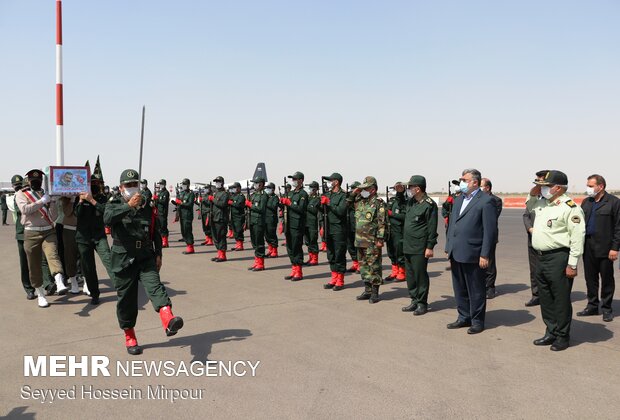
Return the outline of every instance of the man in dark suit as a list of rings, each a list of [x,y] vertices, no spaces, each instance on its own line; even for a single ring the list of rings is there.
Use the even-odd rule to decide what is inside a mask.
[[[588,198],[583,201],[582,206],[585,215],[586,227],[585,245],[583,254],[584,272],[586,282],[588,303],[583,311],[577,312],[577,316],[599,315],[599,275],[601,288],[601,306],[604,321],[608,322],[613,321],[612,304],[615,285],[613,264],[618,258],[618,251],[620,247],[620,199],[606,192],[606,180],[600,175],[591,175],[587,181],[587,192]]]
[[[486,271],[486,299],[493,299],[495,296],[495,285],[497,274],[496,258],[495,257],[497,241],[492,248],[491,253],[489,256],[489,266]],[[481,191],[489,195],[495,205],[497,217],[496,222],[497,224],[503,208],[503,203],[501,198],[492,193],[492,184],[491,180],[487,178],[483,178],[481,182]]]
[[[482,193],[480,189],[481,179],[481,173],[475,169],[466,169],[459,180],[462,193],[455,201],[448,228],[446,248],[451,267],[453,285],[459,318],[454,322],[447,325],[447,329],[454,329],[468,327],[468,334],[476,334],[484,331],[484,326],[486,307],[486,286],[485,279],[491,252],[497,241],[497,211],[493,201],[489,195]]]

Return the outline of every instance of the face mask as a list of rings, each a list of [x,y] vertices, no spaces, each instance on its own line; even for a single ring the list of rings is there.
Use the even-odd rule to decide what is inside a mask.
[[[586,190],[586,194],[588,197],[592,197],[596,196],[597,192],[594,189],[594,187],[587,187]]]
[[[21,190],[22,187],[20,186],[14,186],[14,189],[17,193],[17,191]]]
[[[40,190],[42,185],[42,181],[38,179],[32,179],[34,180],[30,181],[30,186],[32,190],[38,191]]]
[[[460,191],[465,194],[467,194],[468,190],[469,190],[469,186],[467,182],[463,181],[461,181],[459,185]]]
[[[146,185],[142,184],[140,186],[140,190],[142,191],[146,189]]]
[[[105,194],[109,194],[110,190],[109,192],[109,188],[105,187],[107,188],[104,188],[104,192]]]
[[[253,189],[258,189],[258,183],[253,183],[252,186]]]
[[[364,190],[361,191],[361,196],[364,198],[368,198],[370,195],[370,191]]]
[[[189,189],[189,185],[183,185],[183,189],[184,191],[188,191]]]
[[[333,190],[337,186],[335,182],[332,182],[331,185],[331,189]]]
[[[552,189],[548,186],[542,186],[541,190],[541,194],[545,199],[549,199],[552,198],[553,195],[550,190]]]
[[[135,187],[133,187],[127,188],[127,187],[122,190],[122,194],[126,201],[129,201],[130,198],[140,191],[139,188]]]
[[[406,192],[408,198],[413,198],[415,194],[413,190],[409,189],[407,189]]]
[[[216,188],[218,189],[222,188],[222,185],[224,185],[220,182],[216,182],[215,185]]]
[[[266,188],[265,191],[266,194],[271,195],[273,193],[273,189],[269,188]]]
[[[461,191],[461,190],[460,186],[455,186],[455,193],[460,193]]]

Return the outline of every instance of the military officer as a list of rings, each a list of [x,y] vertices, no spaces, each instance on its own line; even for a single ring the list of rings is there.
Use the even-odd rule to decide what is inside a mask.
[[[248,207],[250,212],[250,230],[251,242],[254,249],[255,258],[254,263],[248,270],[253,271],[261,271],[265,269],[264,263],[265,251],[265,222],[266,214],[267,196],[264,190],[265,178],[261,176],[257,176],[253,181],[254,191],[249,200],[246,200],[246,207]]]
[[[229,194],[224,187],[224,179],[221,175],[213,179],[214,185],[214,192],[207,197],[211,205],[211,217],[212,235],[217,252],[217,257],[211,259],[212,261],[219,262],[223,262],[227,261],[226,253],[227,247],[226,231],[229,220]]]
[[[405,196],[405,185],[401,183],[396,183],[394,189],[396,193],[394,197],[388,201],[387,207],[388,209],[389,231],[389,236],[387,240],[387,245],[388,255],[391,261],[392,267],[391,273],[383,279],[386,281],[394,280],[399,281],[404,281],[406,277],[405,274],[405,258],[403,252],[403,224],[407,207],[407,200]]]
[[[577,274],[578,261],[583,252],[585,233],[584,212],[566,194],[569,179],[562,171],[550,170],[541,181],[535,181],[536,186],[532,188],[526,202],[528,211],[534,211],[536,215],[532,232],[532,247],[540,254],[536,273],[542,317],[546,325],[546,332],[543,337],[534,341],[534,345],[551,345],[551,351],[561,351],[569,347],[572,307],[570,297],[573,281]]]
[[[426,178],[420,175],[413,175],[408,182],[407,195],[408,199],[403,224],[403,249],[405,261],[407,285],[411,299],[411,305],[401,308],[405,312],[411,312],[415,315],[422,315],[427,312],[429,288],[429,277],[427,268],[429,259],[433,257],[434,253],[433,249],[437,243],[438,211],[437,205],[426,193]]]
[[[96,168],[91,177],[91,193],[81,193],[75,209],[77,220],[75,239],[85,280],[83,288],[84,293],[91,295],[91,304],[95,305],[99,304],[100,291],[94,253],[97,252],[111,280],[113,279],[110,263],[110,251],[106,236],[103,219],[106,205],[108,201],[103,191],[103,177],[101,171]]]
[[[280,204],[286,207],[288,218],[286,222],[286,226],[285,233],[287,252],[292,265],[291,275],[285,276],[285,280],[298,281],[303,279],[302,267],[303,261],[303,236],[305,227],[308,198],[308,194],[303,188],[304,174],[298,171],[288,177],[291,181],[291,190],[286,197],[280,199]]]
[[[168,225],[168,218],[170,197],[170,193],[168,192],[165,179],[161,179],[156,185],[156,192],[153,198],[154,203],[157,210],[157,214],[159,221],[160,229],[160,233],[162,237],[162,248],[168,248],[169,246],[168,238],[169,234]]]
[[[266,211],[265,234],[265,238],[268,247],[267,256],[269,258],[278,258],[278,241],[277,232],[279,216],[278,216],[280,208],[279,198],[275,193],[275,184],[271,182],[266,185],[265,192],[267,196]]]
[[[357,249],[355,245],[355,233],[356,229],[355,218],[355,208],[351,204],[348,208],[347,221],[348,219],[347,228],[347,250],[352,260],[352,266],[345,271],[352,273],[360,273],[359,268],[359,263],[357,257]],[[352,190],[356,189],[360,184],[357,180],[348,187]],[[347,199],[351,196],[351,191],[346,191]]]
[[[182,188],[178,195],[174,201],[177,206],[177,211],[179,215],[179,219],[182,237],[186,244],[186,249],[182,254],[194,254],[194,238],[192,230],[192,222],[194,217],[193,210],[195,198],[194,194],[190,189],[190,179],[184,178],[181,184]]]
[[[111,259],[111,268],[114,273],[113,282],[118,295],[117,314],[120,328],[124,330],[127,353],[134,355],[142,353],[142,349],[138,344],[134,329],[138,313],[138,283],[142,283],[155,311],[159,313],[166,336],[174,336],[183,325],[183,318],[174,316],[171,310],[171,303],[165,288],[160,279],[159,273],[162,263],[161,237],[157,219],[154,215],[155,210],[145,203],[139,189],[139,179],[136,171],[127,168],[120,176],[120,189],[122,197],[113,199],[106,206],[104,214],[104,222],[112,227],[113,241]]]
[[[236,242],[235,247],[231,249],[234,251],[239,251],[244,250],[244,232],[245,228],[250,228],[245,226],[246,220],[245,215],[246,209],[245,205],[246,197],[241,192],[241,183],[235,182],[230,190],[231,194],[229,202],[231,217],[231,223],[233,231],[233,236]]]
[[[326,289],[330,289],[337,291],[344,289],[344,275],[346,271],[346,259],[348,224],[347,216],[348,210],[346,193],[342,189],[343,177],[338,173],[333,173],[322,178],[330,183],[330,191],[321,196],[321,203],[323,210],[327,215],[327,222],[324,228],[324,233],[327,244],[327,257],[330,264],[331,280],[323,286]]]
[[[384,244],[384,239],[387,213],[385,204],[381,198],[377,196],[378,185],[376,179],[371,176],[367,176],[361,185],[354,189],[348,200],[355,208],[356,231],[355,242],[357,250],[361,276],[365,286],[364,292],[358,296],[356,300],[367,300],[371,303],[379,302],[379,287],[383,283],[382,274],[382,248]]]
[[[148,187],[148,182],[145,178],[140,181],[140,192],[144,200],[146,206],[151,206],[152,197],[152,193],[150,189]]]
[[[319,248],[318,244],[319,228],[318,223],[320,216],[321,203],[321,198],[318,193],[319,186],[318,182],[314,181],[309,184],[310,193],[308,196],[308,201],[306,215],[306,222],[304,232],[304,242],[308,249],[309,259],[303,265],[313,266],[318,265],[318,260]]]

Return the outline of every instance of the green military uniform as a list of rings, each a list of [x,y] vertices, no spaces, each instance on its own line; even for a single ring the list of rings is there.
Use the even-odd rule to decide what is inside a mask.
[[[306,222],[304,232],[304,242],[307,247],[309,254],[313,255],[319,253],[318,238],[319,228],[318,223],[320,216],[320,197],[318,193],[319,184],[314,180],[310,185],[311,193],[308,197],[308,201],[306,215]]]
[[[7,198],[5,193],[1,192],[0,193],[0,208],[2,212],[2,225],[7,225],[7,217],[8,213]]]
[[[389,235],[387,241],[387,251],[394,271],[398,270],[402,271],[405,265],[405,257],[403,251],[403,225],[407,208],[407,200],[404,192],[396,192],[395,196],[390,199],[387,205],[388,213]],[[390,281],[393,277],[389,276]],[[402,277],[398,276],[399,281]]]
[[[142,283],[155,311],[159,312],[167,335],[174,335],[183,325],[183,320],[178,317],[173,317],[170,309],[171,303],[165,287],[160,280],[158,262],[162,255],[162,244],[158,220],[152,207],[143,205],[134,208],[129,206],[129,197],[115,198],[106,205],[104,215],[104,222],[112,228],[113,243],[111,253],[111,269],[114,274],[112,279],[118,296],[117,315],[120,327],[126,331],[126,344],[128,352],[135,354],[141,353],[133,332],[138,313],[138,282]],[[139,177],[136,171],[129,169],[122,172],[120,179],[121,185],[137,182]]]
[[[357,250],[361,276],[365,286],[365,292],[358,296],[358,300],[368,299],[372,304],[378,301],[379,286],[383,284],[382,273],[382,248],[377,246],[377,242],[383,242],[385,235],[386,220],[387,214],[385,203],[375,193],[367,196],[352,194],[348,201],[355,206],[356,231],[355,242]],[[376,179],[369,175],[358,188],[363,190],[377,187]]]
[[[279,198],[275,193],[275,186],[273,183],[269,183],[266,187],[267,200],[266,207],[265,232],[265,239],[268,245],[269,251],[269,256],[277,256],[277,249],[279,244],[277,234],[277,230],[279,217],[278,215],[280,207],[279,204]]]
[[[349,272],[359,272],[359,267],[357,255],[357,249],[355,245],[355,236],[356,226],[355,213],[355,209],[353,205],[349,205],[347,215],[347,250],[353,262],[353,264],[351,268],[346,271]],[[358,187],[360,183],[356,181],[350,185],[350,189],[352,190]],[[351,196],[351,192],[346,193],[347,201]]]
[[[576,269],[579,259],[583,252],[585,236],[585,227],[584,214],[582,208],[574,203],[567,195],[563,194],[552,201],[529,195],[526,204],[527,210],[535,213],[535,217],[532,235],[532,246],[540,257],[536,272],[536,279],[539,286],[541,313],[546,326],[546,336],[534,343],[538,345],[553,344],[552,350],[563,350],[568,347],[572,314],[572,307],[570,298],[573,282],[573,278],[566,277],[566,270],[568,266]],[[568,180],[566,175],[559,171],[549,171],[543,181],[534,181],[540,185],[546,186],[553,185],[568,185]]]
[[[237,242],[242,244],[244,240],[245,210],[246,208],[245,203],[246,197],[240,192],[241,188],[240,183],[233,184],[234,193],[233,191],[230,198],[231,202],[230,206],[231,222],[234,238]]]
[[[306,221],[306,216],[308,201],[308,195],[301,185],[287,194],[286,200],[288,219],[286,223],[287,227],[285,232],[287,252],[292,265],[301,267],[304,261],[303,244],[303,238]],[[303,173],[296,172],[288,178],[303,181],[304,177]]]
[[[181,229],[181,235],[186,244],[193,247],[194,239],[192,227],[192,223],[194,218],[193,209],[195,200],[195,196],[193,192],[189,190],[190,181],[187,178],[182,181],[183,188],[187,188],[180,191],[175,201],[177,205],[177,212],[179,212],[179,221]]]
[[[170,194],[166,187],[166,180],[163,179],[158,182],[159,188],[156,194],[153,198],[157,211],[162,239],[166,242],[169,235],[168,224],[169,207],[170,199]]]
[[[325,233],[325,237],[327,245],[327,258],[329,262],[332,273],[344,274],[346,271],[346,258],[348,226],[347,215],[349,211],[346,194],[340,187],[343,181],[342,177],[338,172],[323,178],[328,181],[339,181],[339,187],[338,191],[331,190],[322,195],[327,198],[322,200],[327,202],[323,205],[327,215],[327,225]]]
[[[212,219],[211,221],[212,203],[207,199],[211,192],[211,187],[209,186],[207,190],[201,192],[195,197],[196,203],[199,207],[199,211],[201,216],[201,224],[203,232],[205,236],[205,241],[202,243],[205,245],[213,245],[212,238]]]
[[[94,255],[96,250],[109,276],[113,281],[111,266],[111,258],[109,245],[107,241],[103,219],[107,203],[107,199],[102,190],[103,184],[103,178],[100,170],[96,169],[91,178],[91,184],[93,203],[82,199],[76,204],[75,211],[77,218],[76,232],[75,236],[82,269],[88,289],[92,298],[91,303],[98,304],[100,292],[95,260]]]
[[[143,204],[148,207],[150,207],[152,202],[152,199],[153,195],[151,191],[148,187],[148,182],[145,178],[140,181],[140,193],[143,199]]]
[[[419,175],[415,175],[410,178],[408,186],[420,187],[421,198],[417,199],[413,195],[406,203],[406,208],[403,226],[403,248],[405,263],[407,284],[412,304],[407,309],[415,310],[414,314],[419,315],[426,313],[428,302],[429,285],[428,260],[425,256],[426,249],[432,250],[437,243],[438,213],[438,206],[426,193],[426,179]]]
[[[250,209],[250,231],[251,241],[254,251],[255,257],[261,259],[265,257],[265,225],[267,200],[268,198],[261,185],[259,186],[250,197],[251,206]],[[265,182],[264,178],[258,177],[252,181],[256,184],[260,184]]]
[[[209,200],[212,204],[211,217],[212,237],[216,248],[220,253],[219,260],[225,260],[225,254],[221,255],[227,250],[227,240],[226,236],[229,219],[229,194],[224,188],[224,178],[220,176],[213,180],[216,184],[214,194],[209,196]]]

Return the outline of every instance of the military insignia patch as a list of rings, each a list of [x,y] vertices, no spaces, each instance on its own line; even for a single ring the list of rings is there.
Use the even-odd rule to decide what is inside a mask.
[[[580,223],[581,219],[580,216],[574,215],[571,219],[572,222],[576,224],[579,223]]]
[[[365,217],[367,220],[371,220],[372,218],[372,214],[371,212],[367,212],[365,216]]]
[[[134,177],[135,175],[136,174],[132,171],[128,171],[126,175],[129,177]]]
[[[575,204],[572,200],[568,200],[566,203],[569,207],[573,208],[576,207],[576,202]]]
[[[550,229],[552,226],[552,220],[548,220],[547,223],[547,225]]]

